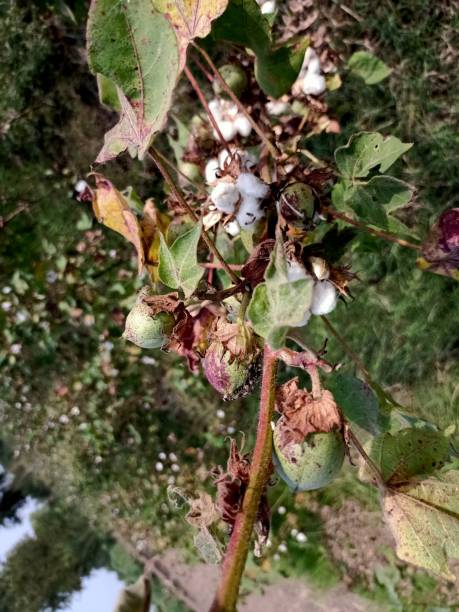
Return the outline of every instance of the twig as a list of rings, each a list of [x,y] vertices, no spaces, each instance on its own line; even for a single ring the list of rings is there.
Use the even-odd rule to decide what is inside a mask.
[[[355,220],[349,217],[345,214],[334,210],[328,207],[327,212],[333,218],[340,219],[353,226],[383,239],[389,241],[396,243],[404,247],[419,251],[421,250],[421,244],[416,244],[400,238],[394,234],[373,228],[365,224]]]
[[[221,579],[210,612],[231,612],[235,611],[241,580],[247,557],[254,524],[258,510],[261,497],[270,474],[271,465],[272,439],[271,421],[274,409],[275,395],[275,382],[277,367],[276,357],[269,347],[265,344],[263,364],[263,376],[262,381],[257,436],[251,463],[249,483],[243,499],[242,507],[237,516],[223,564]]]
[[[203,56],[206,61],[225,92],[237,106],[240,111],[248,120],[257,134],[268,149],[275,160],[282,155],[275,146],[269,139],[257,123],[248,112],[245,107],[227,84],[221,75],[218,69],[206,51],[193,42],[191,43],[198,52]]]
[[[202,267],[206,269],[222,269],[222,264],[219,262],[206,262],[198,264]],[[244,266],[241,264],[227,264],[229,268],[235,271],[240,271]]]
[[[228,144],[221,131],[210,109],[206,99],[198,83],[187,66],[185,66],[184,71],[186,75],[197,95],[208,116],[210,121],[218,136],[222,144],[231,156],[231,151]]]
[[[177,187],[168,171],[163,164],[155,147],[151,145],[149,152],[164,179],[169,186],[180,203],[183,206],[194,221],[199,222],[199,217],[185,199],[178,187]],[[228,265],[219,251],[215,244],[208,235],[206,231],[202,227],[201,234],[203,239],[209,249],[219,261],[223,269],[228,275],[234,284],[238,284],[240,280],[233,270]]]
[[[8,215],[4,217],[0,217],[0,229],[2,229],[8,223],[21,213],[29,210],[29,204],[24,203],[19,205],[18,206],[18,207]]]

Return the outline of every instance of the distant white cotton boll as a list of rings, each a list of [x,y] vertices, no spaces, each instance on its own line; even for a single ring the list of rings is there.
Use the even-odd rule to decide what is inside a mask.
[[[287,112],[290,108],[288,103],[280,100],[269,100],[265,105],[266,111],[272,116],[278,116],[283,114]]]
[[[338,296],[336,288],[330,281],[325,280],[316,282],[313,290],[312,301],[310,309],[313,315],[325,315],[333,311],[337,304]]]
[[[320,61],[319,57],[316,52],[312,47],[308,47],[305,54],[301,71],[304,75],[308,71],[316,74],[320,73],[321,69]]]
[[[275,0],[266,0],[261,6],[261,13],[264,14],[271,14],[275,12],[276,8],[276,4]]]
[[[251,229],[259,219],[263,217],[264,213],[260,207],[259,201],[256,197],[248,195],[244,195],[241,202],[238,212],[236,214],[236,218],[242,230],[243,229]]]
[[[219,161],[215,158],[211,158],[207,163],[205,169],[205,177],[206,183],[210,184],[217,180],[217,176],[216,174],[219,170]]]
[[[303,92],[307,95],[321,95],[326,89],[326,82],[324,77],[320,74],[314,73],[308,70],[303,80],[302,86]]]
[[[230,141],[236,136],[237,132],[236,126],[233,121],[224,120],[216,122],[220,130],[221,134],[226,141]],[[217,138],[219,137],[215,130],[213,135]]]
[[[252,130],[252,126],[247,118],[243,115],[237,115],[234,121],[234,124],[236,128],[238,133],[243,137],[248,137]]]
[[[211,200],[218,210],[231,215],[234,212],[235,206],[240,196],[239,191],[235,183],[224,181],[219,181],[212,191],[210,197]]]
[[[231,119],[235,119],[239,113],[238,105],[232,102],[227,102],[225,110],[226,112],[226,116]]]
[[[220,100],[216,99],[212,99],[208,104],[210,110],[212,114],[217,121],[222,119],[222,111],[221,104]]]
[[[293,260],[288,260],[287,265],[287,270],[288,282],[292,282],[310,277],[304,266],[300,262]]]
[[[236,183],[239,190],[242,194],[248,196],[252,196],[256,198],[263,198],[267,196],[269,192],[269,186],[260,179],[253,174],[249,173],[241,173],[238,177]]]
[[[81,179],[79,180],[78,180],[74,187],[74,191],[78,193],[79,194],[85,191],[89,186],[87,182],[85,180]]]
[[[240,228],[239,224],[236,220],[232,220],[234,221],[231,221],[225,225],[225,229],[226,233],[233,237],[234,237],[240,234]]]

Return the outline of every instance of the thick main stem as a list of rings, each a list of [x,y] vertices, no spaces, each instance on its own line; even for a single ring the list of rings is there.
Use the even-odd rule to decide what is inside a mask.
[[[329,208],[327,211],[333,218],[342,220],[347,223],[359,229],[388,241],[396,243],[404,247],[418,251],[421,249],[421,245],[410,242],[406,240],[402,239],[395,235],[381,230],[378,230],[351,218],[345,214]]]
[[[264,350],[263,371],[256,442],[251,463],[249,483],[243,499],[242,507],[237,516],[223,564],[220,582],[210,612],[231,612],[235,611],[242,576],[247,558],[252,533],[261,497],[270,474],[271,465],[272,439],[271,421],[273,413],[275,400],[275,383],[277,367],[277,360],[274,352],[266,345]]]

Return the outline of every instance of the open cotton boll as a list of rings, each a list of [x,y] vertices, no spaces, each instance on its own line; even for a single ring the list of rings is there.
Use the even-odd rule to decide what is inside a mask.
[[[258,220],[264,216],[264,211],[260,208],[259,201],[256,197],[249,195],[243,195],[241,203],[238,211],[236,214],[236,218],[242,230],[243,229],[249,229],[253,227]]]
[[[288,260],[287,265],[287,273],[288,281],[291,282],[308,278],[310,276],[303,265],[299,262],[294,260]]]
[[[236,136],[237,132],[236,126],[233,121],[225,120],[217,121],[218,128],[220,129],[221,134],[226,141],[230,141]],[[214,129],[214,135],[217,140],[219,137],[218,133]]]
[[[235,205],[239,199],[240,195],[235,183],[224,181],[219,181],[212,191],[210,197],[211,200],[218,210],[228,214],[233,214],[235,207]]]
[[[302,84],[303,92],[307,95],[315,95],[317,96],[323,93],[326,89],[326,83],[325,79],[323,75],[312,72],[308,70],[305,76]]]
[[[275,0],[266,0],[261,6],[261,13],[264,14],[271,14],[275,12],[276,8],[276,4]]]
[[[232,220],[224,226],[227,233],[228,234],[233,237],[237,236],[240,232],[240,228],[239,224],[236,220]]]
[[[252,126],[247,118],[244,115],[240,114],[235,117],[234,124],[238,133],[243,137],[248,137],[252,130]]]
[[[303,62],[302,69],[301,69],[304,75],[307,71],[312,73],[319,74],[321,70],[320,60],[318,55],[312,47],[308,47],[305,53]]]
[[[208,104],[210,110],[212,114],[217,121],[222,119],[223,118],[222,113],[221,101],[218,99],[212,99]]]
[[[226,116],[227,119],[235,119],[239,113],[239,111],[238,106],[234,103],[233,102],[225,101],[223,108],[225,110],[223,111]]]
[[[287,112],[290,107],[288,103],[280,100],[269,100],[265,105],[266,111],[272,116],[279,116]]]
[[[333,311],[337,304],[338,296],[336,288],[330,281],[325,280],[316,282],[314,286],[310,309],[313,315],[325,315]]]
[[[256,198],[263,198],[267,196],[269,192],[269,186],[267,185],[260,179],[253,174],[242,172],[238,177],[236,183],[239,190],[244,196],[252,196]]]
[[[205,167],[205,179],[206,183],[210,184],[216,181],[218,177],[217,178],[217,173],[219,169],[219,161],[215,158],[211,158],[207,163]]]

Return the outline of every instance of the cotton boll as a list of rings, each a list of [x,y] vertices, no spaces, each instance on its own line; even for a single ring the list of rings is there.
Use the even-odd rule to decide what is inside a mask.
[[[237,179],[236,183],[239,190],[244,196],[252,196],[256,198],[262,198],[266,197],[269,192],[269,186],[267,185],[260,179],[253,174],[249,173],[241,173]]]
[[[226,108],[224,109],[224,113],[228,119],[235,119],[239,113],[239,109],[237,105],[235,103],[231,102],[227,102],[226,104]]]
[[[223,118],[222,114],[221,101],[217,99],[212,99],[208,104],[210,110],[212,114],[217,121],[222,119]]]
[[[236,183],[224,181],[219,181],[212,191],[210,197],[211,200],[218,210],[231,215],[234,212],[235,206],[240,196]]]
[[[264,213],[259,206],[259,201],[256,197],[249,195],[244,195],[239,209],[236,214],[236,218],[242,230],[243,229],[251,229],[259,219],[263,217]]]
[[[206,183],[211,184],[217,180],[217,174],[216,174],[219,170],[219,161],[215,158],[211,158],[207,163],[205,169],[205,177]]]
[[[278,100],[271,100],[266,103],[265,107],[267,112],[272,116],[279,116],[287,112],[290,107],[288,103]]]
[[[261,6],[261,13],[264,14],[271,14],[275,12],[276,8],[276,4],[275,0],[266,0]]]
[[[240,114],[235,117],[234,124],[239,134],[243,137],[248,137],[252,131],[252,127],[248,119],[244,115]]]
[[[233,237],[237,236],[240,232],[240,228],[239,223],[235,220],[234,220],[229,222],[229,223],[225,225],[225,230],[229,235]]]
[[[317,96],[323,93],[326,89],[326,83],[325,79],[322,75],[312,72],[308,70],[302,84],[303,92],[307,95],[313,95]]]
[[[236,136],[237,132],[236,126],[233,121],[222,120],[224,121],[218,121],[217,124],[220,130],[221,134],[226,141],[230,141]],[[219,137],[215,130],[214,132],[215,139]]]
[[[303,77],[308,71],[315,74],[319,74],[321,70],[320,59],[316,52],[312,47],[308,47],[305,53],[303,64],[301,70]]]
[[[292,260],[287,262],[287,273],[288,281],[291,282],[304,279],[311,277],[310,276],[303,265],[300,262]]]
[[[325,280],[316,282],[313,290],[312,301],[310,309],[313,315],[325,315],[333,311],[337,304],[338,296],[336,288],[330,281]]]

